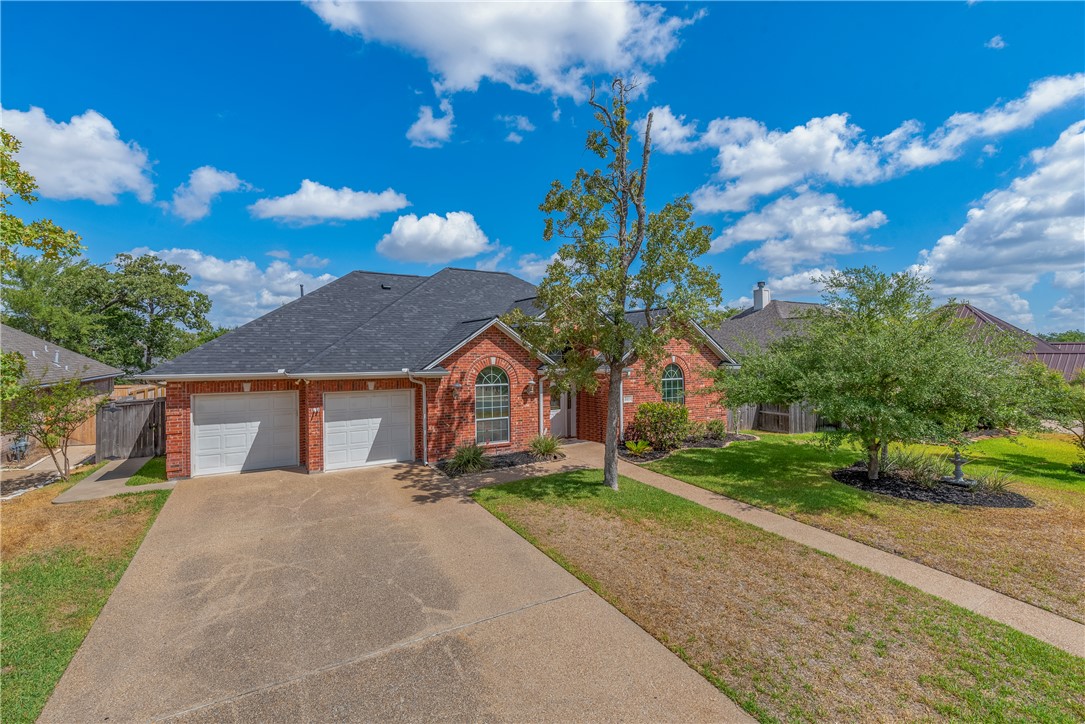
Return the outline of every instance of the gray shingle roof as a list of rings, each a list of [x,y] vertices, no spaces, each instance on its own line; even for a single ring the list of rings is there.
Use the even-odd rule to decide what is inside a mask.
[[[726,320],[718,328],[706,330],[731,357],[741,356],[749,343],[765,348],[773,341],[795,331],[801,330],[803,316],[813,310],[823,308],[821,304],[773,300],[759,311],[751,307]]]
[[[356,271],[142,375],[148,377],[175,375],[216,375],[273,374],[283,369],[289,374],[335,374],[393,372],[406,368],[417,372],[493,319],[507,311],[515,302],[535,295],[534,286],[507,273],[446,268],[429,277],[384,274]]]
[[[6,325],[0,325],[0,346],[3,352],[19,352],[26,361],[27,375],[25,379],[50,385],[75,377],[85,380],[120,377],[123,373],[121,370],[54,344]]]

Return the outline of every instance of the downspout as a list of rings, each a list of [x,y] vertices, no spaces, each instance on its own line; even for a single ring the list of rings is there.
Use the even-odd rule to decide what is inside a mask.
[[[408,369],[404,368],[402,371],[406,373],[409,381],[421,386],[422,394],[422,439],[423,451],[422,460],[423,464],[428,465],[428,415],[427,392],[425,381],[416,379]]]
[[[538,416],[539,436],[545,435],[543,415],[544,417],[543,387],[543,378],[540,374],[538,385],[539,392],[538,393]]]
[[[619,389],[620,387],[620,396],[621,400],[619,420],[620,420],[620,432],[623,439],[625,434],[625,407],[624,384],[624,376],[620,382]]]

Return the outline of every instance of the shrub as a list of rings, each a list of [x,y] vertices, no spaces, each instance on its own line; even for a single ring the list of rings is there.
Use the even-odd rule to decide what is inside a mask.
[[[724,439],[727,434],[727,429],[725,421],[721,419],[711,419],[706,424],[707,436],[709,439],[720,440]]]
[[[1085,475],[1085,461],[1081,462],[1074,463],[1070,465],[1071,470],[1079,474]]]
[[[452,457],[447,464],[447,469],[454,474],[464,474],[479,471],[490,467],[491,463],[485,456],[483,448],[476,444],[466,444],[456,448]]]
[[[689,427],[688,410],[685,406],[673,403],[642,403],[638,408],[633,422],[632,429],[634,439],[647,441],[654,449],[664,451],[678,448],[686,437]]]
[[[701,440],[709,437],[707,426],[705,423],[698,421],[691,421],[688,426],[686,437],[689,440]]]
[[[940,482],[942,477],[950,472],[947,465],[945,456],[936,456],[925,452],[900,448],[889,453],[888,463],[882,472],[887,475],[893,475],[905,481],[927,488],[933,487]]]
[[[651,452],[653,449],[647,441],[643,440],[636,440],[634,441],[626,441],[625,446],[630,454],[639,457]]]
[[[533,456],[541,459],[550,460],[554,460],[566,457],[562,449],[562,443],[559,439],[550,435],[541,435],[533,438],[529,443],[529,448]]]
[[[1007,492],[1008,488],[1015,482],[1008,474],[996,468],[992,471],[980,474],[975,477],[977,484],[975,489],[988,493],[1002,493]]]

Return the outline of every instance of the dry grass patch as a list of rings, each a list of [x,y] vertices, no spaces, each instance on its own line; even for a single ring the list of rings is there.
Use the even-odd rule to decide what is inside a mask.
[[[57,483],[2,503],[2,528],[0,532],[0,554],[2,558],[2,633],[0,637],[0,720],[7,722],[34,721],[123,573],[170,491],[146,492],[94,501],[55,505],[51,501],[75,482]],[[90,468],[74,478],[90,473]]]
[[[964,453],[975,460],[965,470],[977,473],[996,468],[1011,473],[1018,481],[1011,489],[1037,502],[1032,509],[1003,509],[959,506],[908,501],[859,490],[832,480],[828,472],[856,461],[857,452],[846,450],[831,452],[816,445],[808,437],[764,434],[758,442],[740,442],[722,450],[686,450],[647,466],[660,473],[765,508],[972,581],[1078,621],[1085,622],[1085,496],[1085,478],[1068,470],[1076,452],[1062,436],[1020,439],[995,438],[978,442]]]
[[[481,503],[585,581],[750,712],[764,720],[908,720],[943,717],[984,719],[1023,718],[1071,720],[1085,716],[1082,661],[1036,640],[912,588],[625,478],[617,495],[603,488],[599,471],[583,471],[480,490],[475,495]]]

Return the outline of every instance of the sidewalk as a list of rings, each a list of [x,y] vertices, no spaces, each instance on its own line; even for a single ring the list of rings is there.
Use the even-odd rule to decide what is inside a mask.
[[[54,499],[52,504],[62,504],[103,498],[126,493],[133,493],[154,490],[172,489],[177,483],[173,482],[156,483],[138,486],[126,486],[127,482],[151,457],[142,457],[123,460],[113,460]]]
[[[1085,657],[1085,625],[949,574],[803,523],[677,480],[630,463],[619,460],[619,471],[622,475],[663,490],[783,537],[900,581],[959,606],[1004,624],[1075,655]],[[604,447],[596,442],[567,446],[564,467],[601,467]],[[559,468],[532,475],[559,472]]]

